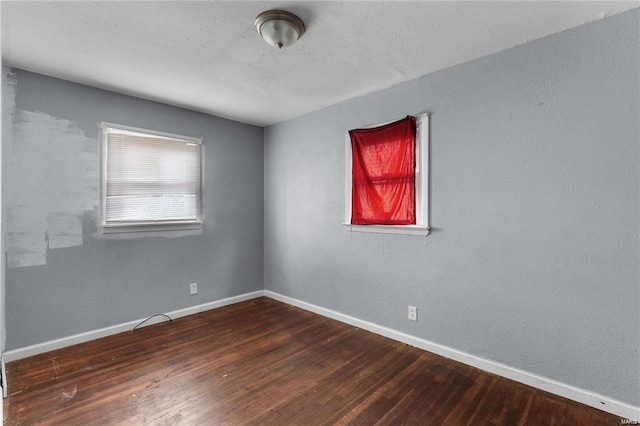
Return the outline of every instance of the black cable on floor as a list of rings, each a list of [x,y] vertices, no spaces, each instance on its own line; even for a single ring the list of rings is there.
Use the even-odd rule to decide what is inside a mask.
[[[158,316],[162,316],[166,317],[169,321],[173,321],[172,318],[165,314],[155,314],[151,316],[142,321],[134,327],[131,331],[132,332],[134,331],[143,324],[153,318]]]

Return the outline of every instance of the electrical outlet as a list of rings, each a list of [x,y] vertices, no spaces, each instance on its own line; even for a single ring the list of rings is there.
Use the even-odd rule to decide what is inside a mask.
[[[190,295],[192,295],[197,294],[198,290],[197,287],[197,283],[191,283],[190,286]]]
[[[410,306],[409,304],[408,309],[408,319],[412,321],[417,321],[417,308],[414,306]]]

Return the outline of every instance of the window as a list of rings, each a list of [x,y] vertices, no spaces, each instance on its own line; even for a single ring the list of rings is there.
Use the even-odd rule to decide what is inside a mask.
[[[422,114],[416,117],[408,117],[402,120],[354,130],[347,132],[345,139],[345,167],[346,171],[345,200],[345,225],[350,231],[420,235],[429,235],[428,214],[428,151],[429,119],[428,114]],[[415,122],[415,136],[413,132],[413,122]]]
[[[122,232],[195,229],[201,227],[202,149],[201,139],[179,136],[122,126],[103,123],[102,229],[103,233]]]

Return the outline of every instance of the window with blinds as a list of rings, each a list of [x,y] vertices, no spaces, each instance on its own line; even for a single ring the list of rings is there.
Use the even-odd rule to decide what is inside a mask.
[[[201,168],[202,147],[201,140],[181,136],[165,134],[103,123],[103,203],[102,207],[103,219],[103,231],[120,231],[143,230],[150,227],[165,229],[169,226],[180,228],[201,225]]]

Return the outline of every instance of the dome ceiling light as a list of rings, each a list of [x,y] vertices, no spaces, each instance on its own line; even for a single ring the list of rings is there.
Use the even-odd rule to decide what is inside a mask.
[[[297,16],[289,12],[278,10],[269,10],[258,15],[255,20],[255,25],[258,32],[268,44],[279,48],[291,46],[305,33],[305,26],[302,20]]]

